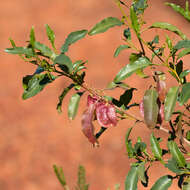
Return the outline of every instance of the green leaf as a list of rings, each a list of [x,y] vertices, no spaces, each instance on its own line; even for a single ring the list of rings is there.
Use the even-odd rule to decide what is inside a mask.
[[[65,54],[61,54],[57,56],[54,61],[54,64],[58,64],[61,69],[67,73],[71,73],[73,69],[73,65],[71,59],[67,56]]]
[[[123,35],[126,39],[127,40],[131,40],[131,33],[130,28],[128,28],[124,30]]]
[[[186,134],[186,138],[189,142],[190,140],[190,130],[189,131],[188,130]]]
[[[126,134],[125,141],[128,142],[129,141],[129,137],[133,127],[129,128],[128,129]]]
[[[23,78],[23,82],[22,86],[23,84],[23,89],[26,90],[27,90],[28,86],[30,80],[32,79],[33,75],[28,75],[24,77]]]
[[[186,36],[186,35],[181,32],[177,27],[171,24],[162,22],[157,22],[153,24],[151,24],[153,25],[148,28],[158,28],[167,30],[175,33],[180,36],[183,40],[188,38]]]
[[[141,53],[131,53],[129,57],[129,59],[130,63],[134,63],[136,61],[142,56]]]
[[[74,73],[75,74],[80,71],[86,69],[86,67],[82,65],[81,66],[80,65]]]
[[[184,71],[180,73],[179,77],[182,79],[187,76],[190,72],[190,70],[184,70]]]
[[[178,41],[176,45],[174,47],[174,52],[175,52],[181,49],[186,48],[190,48],[190,40],[180,40],[182,41]]]
[[[169,121],[172,114],[174,110],[176,103],[178,95],[179,89],[179,87],[171,87],[168,92],[165,99],[164,110],[164,117],[166,121]]]
[[[43,90],[45,86],[53,81],[53,80],[49,78],[48,74],[38,74],[31,76],[32,75],[27,75],[27,76],[23,78],[23,82],[24,92],[22,98],[25,100],[34,96]]]
[[[169,7],[173,8],[173,10],[177,12],[183,16],[183,17],[189,21],[190,21],[190,14],[189,10],[185,10],[181,7],[180,6],[173,3],[166,3],[166,5],[171,6]],[[186,1],[187,3],[189,2],[187,1]]]
[[[59,181],[63,187],[64,190],[69,190],[68,186],[67,185],[63,171],[64,170],[60,167],[59,169],[56,165],[53,165],[54,171]]]
[[[187,177],[183,182],[182,186],[182,190],[189,190],[190,188],[190,177]]]
[[[177,59],[179,59],[189,54],[190,54],[190,48],[187,48],[183,50],[177,55]]]
[[[64,43],[61,48],[61,52],[63,53],[67,52],[70,45],[85,37],[88,32],[87,30],[78,30],[80,31],[75,31],[70,33],[67,37]]]
[[[166,176],[163,176],[156,181],[156,183],[152,186],[151,190],[169,190],[167,189],[171,186],[172,182],[172,176],[168,175],[164,175]]]
[[[70,84],[67,88],[64,88],[60,96],[59,97],[59,101],[57,105],[57,109],[58,113],[61,113],[62,112],[62,108],[60,107],[62,107],[62,103],[64,98],[67,94],[74,86],[74,84]]]
[[[138,166],[138,177],[145,185],[147,182],[145,174],[145,162],[141,162]]]
[[[117,83],[113,82],[111,82],[107,85],[106,89],[109,90],[111,90],[117,88],[118,87],[123,89],[127,89],[131,87],[130,86],[122,82]]]
[[[134,166],[131,166],[131,167],[130,171],[129,171],[125,181],[125,190],[137,190],[138,176],[138,167]]]
[[[162,149],[161,149],[158,141],[152,132],[150,139],[151,145],[151,149],[153,153],[155,158],[158,160],[162,160]]]
[[[168,147],[171,153],[173,159],[175,160],[179,167],[184,167],[186,166],[186,162],[184,156],[179,149],[177,145],[174,141],[169,141],[168,143]]]
[[[80,165],[78,169],[78,179],[77,183],[78,187],[79,190],[88,190],[89,185],[87,184],[86,183],[86,179],[85,168],[84,167]]]
[[[187,83],[183,84],[181,93],[180,94],[179,99],[179,103],[181,106],[189,100],[190,96],[190,83]]]
[[[30,43],[32,47],[33,48],[34,48],[35,38],[34,26],[33,28],[32,26],[30,33]]]
[[[32,50],[32,48],[22,47],[12,47],[14,48],[9,48],[5,49],[5,52],[10,54],[14,54],[23,55],[24,53],[25,56],[29,56],[30,57],[34,56],[34,54]]]
[[[77,69],[79,66],[84,65],[84,62],[82,60],[78,60],[74,62],[73,65],[73,70]]]
[[[123,23],[117,18],[113,17],[109,17],[104,19],[98,23],[92,28],[88,34],[92,36],[93,35],[105,32],[106,31],[110,28],[114,27],[115,26],[121,26]]]
[[[144,112],[144,118],[145,122],[149,129],[150,128],[155,128],[157,122],[158,112],[158,106],[157,102],[158,94],[156,90],[154,89],[148,89],[150,90],[146,90],[146,91],[143,98]]]
[[[77,93],[73,95],[72,96],[70,99],[68,107],[68,115],[70,120],[73,120],[75,117],[77,113],[78,108],[81,95],[82,94]]]
[[[134,63],[136,61],[142,56],[141,53],[136,54],[138,53],[131,53],[130,57],[129,58],[130,63]],[[140,77],[143,78],[147,78],[148,77],[145,73],[144,75],[143,69],[137,69],[135,73]]]
[[[55,40],[55,36],[54,32],[47,23],[45,26],[46,28],[46,32],[49,40],[53,48],[55,48],[54,42]]]
[[[149,76],[144,73],[143,70],[144,69],[139,69],[136,71],[136,75],[137,75],[141,78],[148,78]]]
[[[132,27],[137,35],[139,36],[140,28],[139,21],[138,23],[138,18],[133,6],[131,6],[130,11],[130,18],[132,23]]]
[[[136,15],[143,14],[145,9],[148,7],[147,2],[147,0],[136,0],[138,1],[134,1],[132,5],[133,5],[134,9],[134,11],[138,14]]]
[[[125,141],[126,146],[126,150],[128,154],[128,157],[131,158],[133,157],[134,153],[134,152],[131,141],[129,138],[130,134],[132,130],[132,127],[128,129],[126,134]]]
[[[56,55],[55,54],[50,48],[43,44],[37,41],[35,41],[34,45],[35,49],[39,50],[42,54],[43,55],[52,59],[54,59]]]
[[[160,36],[156,35],[153,40],[152,43],[158,44],[159,42],[159,37]]]
[[[177,174],[178,175],[182,174],[184,172],[180,170],[178,165],[176,161],[172,158],[173,159],[168,160],[168,162],[169,163],[165,164],[165,167],[169,169],[171,171]]]
[[[16,45],[13,39],[9,38],[9,40],[13,48],[17,46]]]
[[[118,74],[116,76],[114,80],[115,83],[117,83],[125,79],[130,76],[134,73],[139,69],[141,69],[145,68],[150,65],[152,64],[148,59],[144,57],[140,57],[139,59],[132,63],[128,64],[120,70]]]
[[[122,51],[125,49],[129,49],[130,47],[127,45],[120,45],[116,50],[114,54],[114,57],[117,57],[120,53]]]
[[[146,151],[146,147],[147,147],[145,143],[143,142],[137,142],[134,147],[134,152],[135,150],[136,155],[141,156],[142,156],[142,152],[145,152]]]
[[[166,35],[166,41],[167,45],[170,50],[170,52],[173,48],[173,46],[172,41],[168,35]]]
[[[134,151],[131,140],[129,140],[126,144],[126,151],[127,149],[128,158],[133,158],[135,154]]]

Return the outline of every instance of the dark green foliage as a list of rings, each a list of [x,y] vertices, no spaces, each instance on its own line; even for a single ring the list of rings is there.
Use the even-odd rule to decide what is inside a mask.
[[[125,190],[137,190],[138,176],[138,167],[136,166],[131,166],[131,169],[129,171],[125,181]]]
[[[173,3],[166,3],[166,5],[171,6],[169,7],[173,8],[173,10],[177,12],[183,16],[183,17],[189,21],[190,21],[190,14],[189,7],[189,3],[187,0],[186,3],[185,9],[184,9],[180,6]]]
[[[124,30],[123,34],[126,39],[127,40],[131,40],[131,33],[130,28],[128,28]]]
[[[172,182],[172,176],[168,175],[164,176],[162,176],[162,177],[158,179],[151,189],[152,190],[169,190],[167,189],[171,186]]]
[[[123,23],[117,18],[113,17],[109,17],[104,19],[98,23],[90,30],[88,34],[92,36],[93,35],[105,32],[110,28],[114,27],[115,26],[121,26]]]
[[[24,100],[34,96],[44,89],[45,86],[50,83],[54,80],[53,77],[54,76],[50,76],[47,74],[38,74],[34,75],[27,75],[27,76],[23,78],[23,84],[24,92],[22,96],[22,97]]]
[[[148,59],[144,57],[140,57],[139,59],[132,63],[128,64],[119,71],[119,72],[114,79],[114,82],[117,83],[129,77],[138,70],[141,69],[143,69],[149,66],[150,64],[151,66],[151,62]]]
[[[67,52],[70,45],[81,39],[85,37],[88,32],[87,30],[81,30],[79,31],[71,32],[66,39],[65,42],[61,48],[61,52],[63,53]]]
[[[147,0],[136,0],[138,1],[134,1],[132,5],[133,5],[134,9],[134,11],[138,14],[136,15],[143,14],[146,8],[148,7]]]
[[[161,150],[160,145],[158,141],[152,132],[150,140],[151,144],[151,148],[155,158],[158,160],[162,160],[162,148]]]
[[[80,93],[76,93],[72,95],[69,102],[68,109],[68,115],[69,119],[73,120],[75,117],[76,116],[79,104],[80,98],[82,94]]]
[[[165,103],[164,112],[165,120],[168,121],[169,121],[172,114],[174,110],[176,103],[178,95],[179,89],[179,87],[171,87],[168,92],[166,96]]]
[[[64,54],[61,54],[55,58],[54,63],[54,64],[58,64],[62,71],[66,72],[67,73],[71,73],[73,69],[73,67],[72,62],[70,58]]]
[[[49,40],[53,48],[55,49],[55,43],[54,45],[55,37],[54,31],[50,28],[50,26],[46,24],[45,26],[46,28],[46,32]],[[35,40],[36,39],[32,40],[35,41]],[[32,34],[31,36],[33,36]]]
[[[162,22],[157,22],[153,24],[152,25],[150,28],[158,28],[167,30],[173,32],[178,35],[184,40],[187,39],[186,35],[181,32],[177,27],[171,24]]]
[[[84,167],[80,165],[78,169],[78,178],[76,190],[88,190],[89,185],[87,184],[86,183],[86,179],[85,168]]]
[[[182,105],[188,101],[190,97],[190,83],[185,83],[187,84],[183,84],[181,92],[179,97],[179,101],[180,105]]]
[[[83,29],[72,32],[66,36],[65,41],[59,51],[55,46],[55,34],[53,30],[49,25],[45,25],[47,38],[50,44],[49,46],[37,41],[33,26],[30,31],[29,39],[23,47],[17,46],[15,42],[10,38],[11,47],[6,49],[5,52],[18,55],[24,61],[35,66],[33,74],[23,77],[23,99],[27,99],[36,95],[44,89],[49,83],[53,83],[57,79],[66,78],[66,87],[62,89],[57,106],[57,111],[61,114],[63,101],[66,95],[70,95],[67,109],[68,117],[72,120],[76,117],[82,95],[87,92],[87,101],[85,110],[82,116],[82,127],[85,127],[85,137],[91,137],[95,141],[106,132],[108,128],[112,129],[111,124],[117,125],[120,120],[128,119],[134,121],[133,127],[128,127],[125,140],[126,151],[129,158],[134,160],[126,177],[125,184],[125,190],[136,190],[140,181],[147,189],[156,190],[168,190],[172,184],[173,180],[177,180],[179,188],[185,190],[190,189],[190,164],[188,161],[189,151],[184,144],[190,144],[190,131],[188,127],[190,126],[190,106],[189,102],[190,96],[190,88],[189,75],[190,71],[188,62],[184,57],[190,55],[190,41],[186,35],[177,27],[169,23],[163,22],[158,22],[148,25],[143,14],[148,6],[148,0],[133,0],[130,6],[130,1],[116,0],[114,1],[121,11],[121,20],[115,17],[107,17],[96,24],[89,30]],[[119,56],[122,51],[123,56],[130,53],[129,60],[125,60],[125,64],[120,70],[112,79],[108,86],[100,90],[93,87],[89,87],[87,78],[85,78],[87,70],[87,62],[82,59],[72,61],[73,59],[69,51],[73,44],[84,38],[88,35],[90,41],[91,36],[105,32],[116,26],[120,31],[122,41],[117,44],[123,44],[117,47],[114,53],[115,58]],[[153,186],[149,187],[148,181],[151,176],[148,172],[150,167],[157,162],[169,170],[171,175],[160,176]],[[136,138],[135,134],[132,140],[130,137],[132,129],[136,130],[136,125],[147,126],[152,132],[150,136],[150,147],[142,140],[141,136]],[[86,182],[85,171],[84,167],[80,165],[78,169],[78,179],[74,190],[88,190],[89,186]],[[166,3],[190,22],[190,14],[188,1],[186,1],[185,9],[172,3]],[[54,164],[54,170],[56,175],[64,190],[69,190],[62,168],[58,167]],[[136,78],[129,78],[135,73],[142,84],[143,92],[136,88]],[[138,105],[142,117],[137,116],[130,113],[133,108],[137,108]],[[113,97],[106,93],[106,90],[118,90],[117,98]],[[156,35],[153,37],[145,36],[144,32],[151,32],[155,29]],[[171,78],[176,80],[174,86],[167,85]],[[159,130],[163,130],[166,134],[161,140]],[[160,35],[159,30],[169,31],[167,35]],[[133,96],[140,94],[144,92],[139,101]],[[167,151],[160,147],[166,145],[166,138],[168,147]],[[102,119],[99,129],[95,128],[98,123]],[[177,34],[176,38],[168,34],[172,33]],[[120,185],[116,185],[114,190],[119,190]],[[99,107],[99,115],[97,118],[97,111]],[[151,80],[146,82],[147,77]],[[143,72],[147,71],[148,75]],[[96,65],[94,70],[96,73]]]
[[[129,49],[130,47],[127,45],[120,45],[116,50],[114,54],[114,57],[117,57],[120,53],[122,51],[125,49]]]
[[[69,85],[67,88],[64,88],[60,96],[59,97],[59,101],[57,105],[57,109],[58,113],[61,113],[62,112],[62,108],[60,107],[62,107],[62,103],[64,98],[68,93],[74,86],[74,84]]]
[[[11,54],[17,54],[21,55],[24,54],[25,56],[29,56],[30,57],[34,55],[32,49],[31,48],[23,47],[15,47],[11,48],[8,48],[4,51]]]
[[[79,165],[78,170],[78,175],[77,184],[75,188],[75,190],[87,190],[89,189],[89,185],[87,184],[86,183],[86,175],[85,168],[81,165]],[[70,190],[70,189],[66,182],[63,170],[61,167],[57,167],[56,165],[53,166],[54,170],[54,171],[58,179],[64,190]]]
[[[69,190],[68,186],[67,185],[63,171],[64,170],[60,167],[58,167],[55,165],[53,166],[54,170],[54,171],[60,183],[63,187],[64,190]]]

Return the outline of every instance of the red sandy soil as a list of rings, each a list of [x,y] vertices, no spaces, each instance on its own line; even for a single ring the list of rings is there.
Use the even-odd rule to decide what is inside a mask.
[[[62,188],[58,182],[53,172],[52,165],[56,164],[63,167],[68,183],[73,189],[76,182],[77,169],[79,164],[85,165],[87,176],[87,180],[90,184],[90,190],[106,190],[109,186],[112,190],[115,183],[121,183],[121,189],[124,189],[124,183],[125,177],[130,167],[130,163],[125,152],[125,145],[124,143],[126,130],[133,125],[133,121],[121,121],[117,127],[109,129],[100,139],[100,148],[94,149],[81,132],[80,118],[86,104],[85,100],[86,96],[82,98],[78,115],[74,121],[69,121],[67,117],[67,107],[69,96],[66,97],[63,104],[63,114],[59,115],[56,110],[56,104],[58,100],[58,96],[61,92],[70,82],[65,79],[61,79],[50,85],[38,95],[28,100],[23,101],[21,98],[23,90],[22,87],[22,77],[28,74],[32,74],[36,68],[24,62],[17,56],[5,54],[4,49],[10,46],[8,39],[9,37],[13,38],[18,46],[24,45],[28,39],[31,26],[35,27],[37,40],[48,43],[45,33],[45,23],[49,24],[54,30],[56,35],[56,44],[58,48],[62,45],[66,36],[72,31],[83,29],[89,29],[96,23],[106,17],[111,16],[122,16],[112,1],[79,0],[75,1],[69,0],[65,1],[61,0],[1,0],[0,7],[0,51],[1,49],[0,60],[1,65],[0,74],[1,89],[0,92],[0,190],[61,190]],[[89,85],[99,89],[104,88],[108,82],[112,80],[117,71],[128,62],[129,52],[123,53],[117,59],[113,58],[113,53],[117,46],[123,43],[121,37],[123,29],[116,27],[105,34],[89,37],[73,45],[69,54],[73,60],[81,59],[88,60],[88,72],[86,80]],[[169,8],[164,5],[164,1],[159,0],[150,2],[146,17],[150,23],[157,21],[166,21],[176,25],[186,33],[189,34],[188,23]],[[139,91],[135,92],[135,102],[141,101],[144,92],[143,88],[148,88],[150,82],[141,80],[134,75],[127,83],[137,88],[142,87]],[[132,133],[132,138],[136,139],[138,135],[143,135],[143,140],[149,144],[149,135],[152,132],[142,125],[138,125]],[[150,186],[161,175],[168,173],[159,163],[150,170]],[[151,40],[155,32],[145,34],[147,38]],[[139,116],[138,110],[131,110],[132,114],[136,113]],[[118,98],[119,92],[113,94]],[[139,189],[145,189],[139,185]],[[167,84],[172,85],[173,81]],[[161,132],[162,136],[166,135]]]

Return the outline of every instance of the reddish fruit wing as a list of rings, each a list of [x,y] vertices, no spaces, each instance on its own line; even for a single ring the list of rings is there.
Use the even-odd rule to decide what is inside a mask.
[[[108,106],[108,110],[107,114],[111,122],[111,125],[116,126],[118,121],[117,118],[116,112],[114,106],[110,105]]]
[[[82,131],[83,133],[93,145],[98,144],[98,142],[94,134],[94,127],[92,122],[94,115],[95,105],[91,104],[88,108],[83,114],[82,117],[82,122],[81,120],[82,126]]]
[[[88,95],[87,100],[87,104],[88,108],[91,104],[94,104],[99,100],[95,97],[90,96],[92,95]]]
[[[166,95],[166,85],[165,81],[159,80],[157,83],[157,87],[156,88],[158,93],[159,99],[161,102],[164,102]]]
[[[96,106],[96,116],[98,121],[100,125],[104,127],[108,127],[111,123],[111,122],[108,116],[108,107],[104,104],[106,103],[98,103]]]

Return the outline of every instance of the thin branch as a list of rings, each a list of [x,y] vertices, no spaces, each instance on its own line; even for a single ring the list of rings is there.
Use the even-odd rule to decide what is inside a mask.
[[[159,129],[169,134],[171,133],[169,130],[161,126],[160,125]],[[182,137],[182,139],[186,144],[190,146],[190,141],[189,141],[184,137]]]
[[[142,42],[140,38],[138,37],[137,37],[141,47],[143,55],[145,56],[145,50]]]
[[[143,120],[137,117],[130,113],[128,113],[124,110],[119,107],[118,107],[115,105],[113,105],[116,109],[120,111],[125,117],[136,121],[139,122],[143,122]],[[83,84],[81,84],[81,87],[90,93],[98,97],[99,97],[99,98],[104,100],[105,99],[104,96],[103,96],[99,94],[93,90],[89,88]]]

